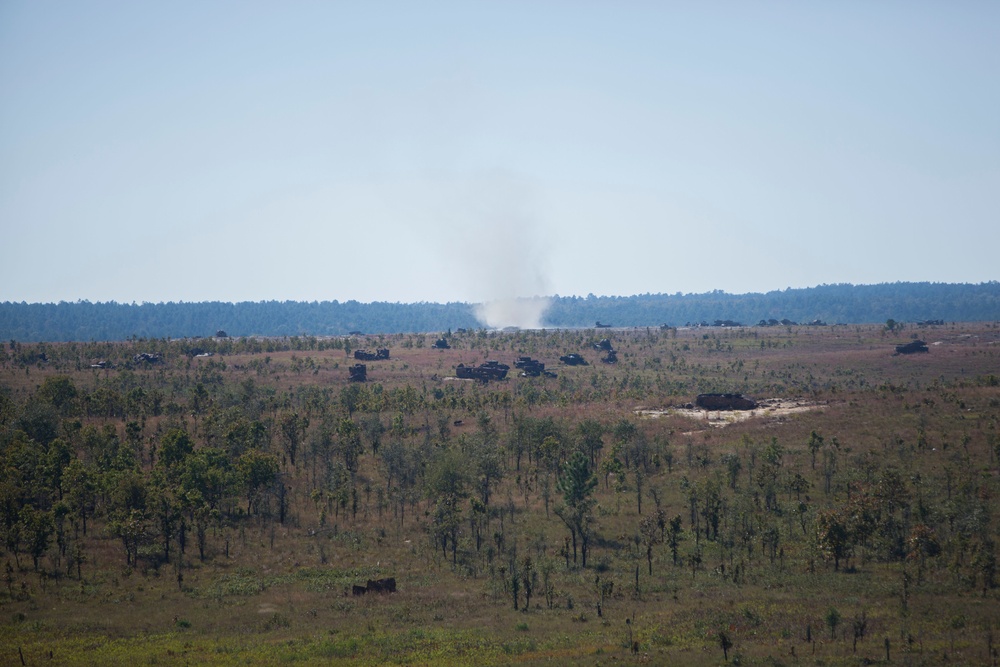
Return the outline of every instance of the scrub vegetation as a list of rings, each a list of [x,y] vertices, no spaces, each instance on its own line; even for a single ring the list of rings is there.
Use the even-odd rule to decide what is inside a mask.
[[[1000,635],[997,567],[1000,484],[1000,324],[916,325],[667,328],[447,333],[448,350],[434,348],[436,335],[271,338],[141,339],[112,343],[4,343],[0,362],[0,664],[623,664],[996,664]],[[455,367],[531,355],[558,375],[481,382],[455,379]],[[760,409],[747,419],[692,409],[697,393],[734,392],[796,406],[796,410]],[[367,362],[367,383],[347,381],[358,348],[389,348],[391,359]],[[396,592],[355,594],[355,587],[392,577]],[[928,353],[896,356],[894,347],[918,337],[928,343]],[[619,361],[605,365],[593,343],[611,339]],[[581,353],[590,365],[559,365],[567,353]]]

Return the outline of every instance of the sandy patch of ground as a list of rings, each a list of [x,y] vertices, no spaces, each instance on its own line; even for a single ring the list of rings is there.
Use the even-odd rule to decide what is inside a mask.
[[[273,614],[278,612],[278,608],[273,604],[267,603],[263,603],[258,606],[257,614]]]
[[[718,428],[756,418],[762,418],[768,420],[779,420],[787,416],[821,408],[826,404],[803,399],[787,398],[771,398],[758,401],[758,407],[752,410],[707,410],[697,407],[676,407],[664,409],[652,409],[642,408],[636,409],[635,413],[641,417],[656,418],[666,415],[677,415],[700,421],[711,427]]]

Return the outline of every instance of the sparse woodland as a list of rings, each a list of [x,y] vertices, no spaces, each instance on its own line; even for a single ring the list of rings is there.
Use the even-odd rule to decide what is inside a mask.
[[[919,327],[894,323],[892,327],[866,325],[447,333],[450,349],[435,349],[433,334],[340,337],[144,339],[113,343],[4,343],[0,357],[0,664],[625,664],[997,664],[1000,644],[997,561],[1000,519],[1000,324],[984,323]],[[682,409],[705,391],[794,400],[796,411],[760,410],[749,418]],[[523,354],[539,359],[558,377],[518,377],[487,383],[454,379],[456,365],[512,361]],[[392,358],[367,363],[368,382],[348,382],[355,349],[390,348]],[[353,587],[392,576],[397,592],[353,595]],[[917,337],[929,343],[928,354],[894,355],[895,346]],[[593,344],[608,336],[619,362],[605,365]],[[590,365],[564,367],[559,356],[581,353]]]

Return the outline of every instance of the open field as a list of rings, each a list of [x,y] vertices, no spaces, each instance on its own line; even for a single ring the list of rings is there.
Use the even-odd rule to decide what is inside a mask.
[[[0,590],[0,664],[30,664],[662,664],[715,665],[996,664],[1000,641],[997,560],[1000,520],[1000,324],[976,322],[887,331],[882,326],[848,326],[473,332],[446,335],[451,349],[434,349],[435,335],[270,339],[133,340],[120,343],[4,344],[0,357],[0,518],[5,578]],[[706,392],[740,392],[762,403],[753,412],[705,412],[685,406]],[[491,359],[512,365],[507,380],[486,382],[455,379],[455,368]],[[391,359],[367,362],[367,383],[347,382],[354,349],[390,348]],[[558,377],[520,377],[512,362],[523,354],[542,360]],[[353,587],[392,576],[396,592],[352,595]],[[893,355],[894,347],[916,336],[928,342],[928,354]],[[593,342],[610,338],[619,363],[603,364]],[[581,353],[590,365],[565,367],[559,356]]]

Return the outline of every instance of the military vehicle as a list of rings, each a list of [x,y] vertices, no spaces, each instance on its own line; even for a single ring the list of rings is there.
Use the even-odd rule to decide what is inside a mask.
[[[612,328],[612,325],[608,324],[604,324],[599,321],[595,321],[595,328]]]
[[[696,399],[696,405],[707,410],[751,410],[757,408],[757,403],[751,399],[737,393],[709,393],[705,394],[699,394]]]
[[[385,348],[380,348],[374,353],[364,350],[356,350],[353,357],[357,360],[365,361],[386,360],[390,359],[389,349]]]
[[[463,379],[474,379],[484,381],[505,379],[510,367],[495,360],[489,360],[478,366],[467,366],[460,363],[456,368],[456,377]]]
[[[919,340],[915,340],[909,343],[895,346],[895,354],[902,354],[925,353],[930,352],[926,342]]]
[[[603,338],[598,342],[594,344],[594,348],[600,350],[608,351],[612,351],[613,347],[611,341],[607,338]]]
[[[448,342],[445,338],[439,338],[433,343],[432,347],[436,349],[450,349],[450,346]]]
[[[521,377],[537,377],[543,375],[547,377],[556,377],[556,374],[545,370],[545,363],[533,359],[529,356],[520,356],[514,363],[514,367],[522,370]]]
[[[517,360],[514,363],[514,367],[522,370],[523,371],[521,375],[525,377],[536,377],[540,375],[544,372],[545,364],[541,361],[532,359],[530,356],[519,356]]]
[[[349,368],[349,380],[356,382],[365,382],[367,378],[366,372],[366,366],[363,364],[355,364]]]
[[[569,353],[571,354],[564,355],[559,358],[561,362],[567,365],[574,366],[579,365],[583,366],[588,365],[588,362],[580,355],[576,353]]]
[[[611,364],[617,363],[617,354],[612,345],[610,339],[605,338],[593,344],[594,348],[598,350],[604,350],[607,354],[600,360],[604,363]]]

